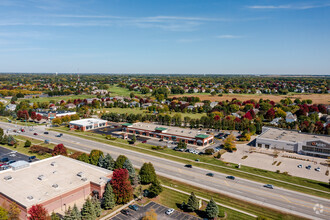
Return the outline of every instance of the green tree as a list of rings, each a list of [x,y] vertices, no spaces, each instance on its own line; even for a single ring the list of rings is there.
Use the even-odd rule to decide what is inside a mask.
[[[159,195],[163,190],[163,189],[160,182],[157,179],[153,182],[152,183],[148,189],[149,190],[148,197],[154,198],[155,197]]]
[[[188,201],[186,205],[186,207],[187,211],[191,212],[195,212],[194,211],[199,209],[199,202],[197,198],[194,193],[195,192],[191,192],[191,194],[188,199]]]
[[[100,217],[102,210],[100,201],[96,198],[94,197],[93,196],[92,200],[91,200],[95,211],[96,217]]]
[[[32,143],[30,142],[32,141],[26,140],[25,145],[24,143],[24,147],[30,147]]]
[[[115,164],[114,169],[118,169],[123,168],[123,166],[125,162],[128,158],[127,157],[123,155],[119,155],[116,160]]]
[[[106,185],[106,187],[102,197],[102,202],[101,204],[103,209],[108,210],[114,208],[115,204],[115,195],[114,195],[112,187],[110,183],[108,182]]]
[[[7,220],[8,218],[8,214],[7,210],[0,206],[0,219],[3,220]]]
[[[81,214],[76,204],[75,203],[71,212],[71,215],[72,219],[79,220],[81,219]]]
[[[219,209],[217,205],[213,199],[212,197],[210,201],[207,205],[206,210],[205,208],[205,213],[208,218],[212,219],[217,217],[219,213]]]
[[[129,159],[125,159],[127,160],[125,161],[122,168],[127,169],[131,183],[133,183],[134,180],[136,176],[135,170],[130,160]]]
[[[96,219],[96,215],[93,204],[92,203],[90,199],[88,198],[83,205],[81,212],[82,219],[87,220],[94,220]]]
[[[103,152],[99,150],[92,150],[89,156],[89,160],[90,164],[95,165],[97,165],[99,159],[102,154],[103,157]]]
[[[102,167],[109,170],[113,170],[114,168],[115,162],[109,153],[107,153],[103,161],[103,165]]]
[[[142,185],[143,184],[148,184],[154,182],[156,179],[156,175],[154,167],[153,167],[152,163],[148,162],[150,163],[144,163],[141,168],[139,173]]]
[[[87,163],[91,162],[89,160],[89,156],[85,153],[81,153],[83,154],[79,155],[77,159],[86,163]]]
[[[187,145],[184,141],[180,140],[177,146],[179,149],[186,149],[187,147]]]
[[[51,215],[51,220],[60,220],[60,217],[54,212],[52,212]]]
[[[103,154],[101,155],[100,156],[98,160],[97,166],[101,167],[105,166],[103,165],[104,161],[104,157]]]
[[[21,211],[20,210],[17,205],[17,203],[13,202],[12,202],[9,207],[9,208],[8,212],[9,220],[19,220],[19,216]]]
[[[135,134],[134,134],[131,139],[131,142],[134,144],[136,142],[136,138]]]

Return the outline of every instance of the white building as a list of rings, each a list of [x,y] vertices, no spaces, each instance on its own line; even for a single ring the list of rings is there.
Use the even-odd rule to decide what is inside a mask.
[[[92,130],[97,128],[106,127],[107,125],[107,120],[98,119],[92,118],[88,118],[84,119],[72,121],[69,124],[71,130],[78,130],[85,131]]]

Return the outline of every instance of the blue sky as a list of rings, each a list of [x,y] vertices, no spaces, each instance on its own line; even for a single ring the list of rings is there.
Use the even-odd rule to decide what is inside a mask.
[[[91,73],[97,72],[106,73],[171,73],[266,74],[330,74],[330,0],[297,1],[279,0],[168,0],[164,1],[148,0],[38,0],[0,0],[0,72],[68,72]]]

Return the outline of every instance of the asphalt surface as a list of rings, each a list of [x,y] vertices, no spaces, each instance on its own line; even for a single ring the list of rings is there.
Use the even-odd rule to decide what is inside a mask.
[[[165,213],[169,208],[154,202],[151,202],[144,206],[138,206],[140,210],[134,211],[134,210],[127,208],[128,209],[129,209],[130,215],[126,215],[122,213],[120,213],[110,219],[115,220],[138,220],[144,217],[146,212],[152,209],[154,210],[157,215],[157,219],[160,220],[166,219],[181,220],[199,220],[200,218],[193,216],[183,212],[175,211],[171,214],[170,215],[166,215]]]
[[[10,160],[8,161],[13,160],[17,161],[22,160],[27,161],[29,160],[29,156],[19,153],[14,150],[11,150],[0,146],[0,162],[2,158],[7,158]]]
[[[265,188],[262,183],[252,181],[241,178],[237,178],[234,180],[228,180],[225,174],[214,172],[214,177],[205,176],[211,171],[204,169],[195,167],[191,168],[185,168],[184,164],[161,158],[105,144],[65,134],[60,138],[54,136],[60,132],[49,131],[49,135],[44,135],[45,126],[36,126],[36,131],[30,131],[20,134],[43,140],[47,139],[56,144],[61,143],[68,147],[82,151],[89,152],[93,149],[98,149],[111,154],[114,158],[121,154],[126,155],[131,161],[134,166],[141,167],[144,162],[151,162],[154,166],[157,174],[198,187],[212,191],[216,193],[221,193],[239,199],[261,205],[307,218],[312,219],[329,219],[330,213],[330,201],[326,199],[276,187],[272,189]],[[0,122],[1,128],[14,128],[13,124]],[[33,135],[34,132],[38,132],[38,136]]]

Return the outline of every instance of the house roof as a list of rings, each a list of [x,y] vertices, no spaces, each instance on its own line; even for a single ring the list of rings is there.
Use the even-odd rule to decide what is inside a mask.
[[[209,135],[204,134],[200,134],[195,136],[197,138],[203,138],[204,139],[209,137]]]

